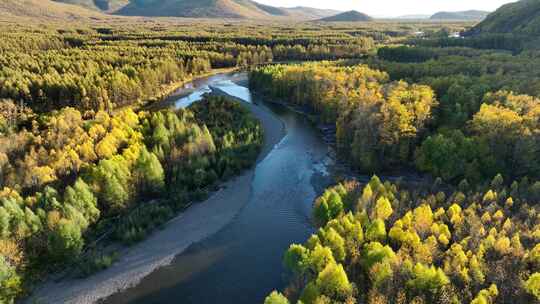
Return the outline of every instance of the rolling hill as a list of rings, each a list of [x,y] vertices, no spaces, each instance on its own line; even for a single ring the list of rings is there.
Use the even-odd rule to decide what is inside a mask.
[[[106,18],[106,15],[99,12],[75,5],[54,2],[49,0],[0,0],[0,16],[5,17],[19,18],[24,17],[67,20],[82,19],[99,19]]]
[[[295,16],[293,15],[303,16],[304,19],[308,19],[310,20],[315,19],[319,19],[331,16],[333,16],[340,13],[340,11],[328,9],[320,9],[308,7],[304,7],[298,6],[300,7],[286,8],[284,9],[289,12],[290,15]]]
[[[487,17],[488,14],[489,16],[489,12],[485,11],[471,10],[467,10],[469,11],[451,12],[440,12],[436,13],[429,18],[432,20],[472,20],[470,21],[479,20],[477,21],[482,20]]]
[[[54,0],[54,1],[78,5],[87,8],[116,15],[135,16],[170,17],[209,18],[232,18],[253,19],[292,18],[296,20],[308,20],[317,19],[333,15],[339,13],[338,11],[317,9],[313,8],[305,7],[283,8],[266,5],[250,0]]]
[[[318,21],[327,22],[360,22],[371,21],[374,19],[373,18],[363,13],[356,11],[352,10],[354,11],[349,11],[345,12],[332,16],[323,18],[318,20]]]
[[[512,34],[522,36],[528,36],[537,39],[540,34],[540,1],[536,0],[522,0],[517,2],[508,4],[503,6],[493,13],[489,15],[486,19],[473,28],[469,33],[473,35],[484,34]]]
[[[125,6],[115,12],[115,14],[133,16],[160,16],[177,17],[208,18],[265,18],[269,16],[286,16],[286,12],[280,9],[258,4],[249,0],[162,0],[158,1],[154,0],[139,0],[132,1]]]
[[[89,9],[98,10],[105,12],[112,12],[117,10],[123,7],[129,3],[129,0],[54,0],[54,1],[68,4],[72,4],[84,7]]]

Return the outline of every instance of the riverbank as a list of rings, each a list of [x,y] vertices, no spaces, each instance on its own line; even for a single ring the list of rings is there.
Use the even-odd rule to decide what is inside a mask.
[[[368,183],[372,179],[373,174],[364,174],[355,170],[347,160],[342,159],[338,156],[336,132],[336,128],[335,124],[321,122],[320,115],[315,112],[307,106],[298,106],[285,101],[270,97],[260,92],[252,91],[251,94],[259,99],[271,104],[278,105],[303,116],[311,122],[313,126],[318,132],[321,138],[328,146],[329,151],[328,156],[331,160],[332,165],[329,165],[332,174],[337,182],[342,181],[354,180],[364,184]],[[395,171],[387,171],[377,176],[384,181],[396,182],[406,180],[411,184],[423,185],[433,183],[433,178],[429,176],[424,175],[413,169],[405,169],[401,168]],[[322,183],[315,180],[313,184],[316,189],[320,189]],[[243,85],[249,87],[249,83],[247,80],[240,83]]]
[[[176,257],[170,265],[158,269],[132,288],[108,298],[103,304],[172,304],[231,303],[244,304],[263,303],[264,299],[272,290],[285,288],[284,273],[282,255],[292,243],[303,243],[314,231],[311,221],[312,205],[315,198],[321,194],[326,185],[320,185],[324,178],[333,184],[331,173],[327,169],[327,164],[332,161],[328,158],[328,147],[321,139],[317,131],[306,118],[283,107],[262,101],[240,88],[235,89],[230,78],[222,78],[209,85],[216,93],[219,89],[268,108],[280,118],[286,125],[287,134],[257,166],[251,185],[251,196],[248,202],[227,226],[215,234],[195,244]],[[240,79],[232,81],[237,86],[245,83]]]
[[[216,233],[228,224],[245,205],[249,200],[251,193],[251,184],[254,177],[254,167],[224,184],[222,189],[214,194],[206,201],[195,205],[179,215],[164,226],[162,230],[155,232],[147,239],[120,252],[120,257],[117,262],[107,269],[84,279],[67,279],[56,282],[48,282],[40,286],[24,303],[94,303],[119,291],[133,286],[157,268],[170,264],[175,256],[181,253],[192,244],[200,241]],[[261,162],[273,148],[285,136],[284,123],[270,111],[260,106],[242,102],[261,123],[264,130],[264,143],[260,154],[257,160],[257,164]]]
[[[193,76],[161,86],[159,92],[153,96],[148,97],[143,101],[133,103],[120,107],[114,109],[114,113],[117,113],[123,110],[128,109],[138,110],[143,109],[153,109],[154,106],[159,103],[168,104],[172,99],[180,97],[175,93],[183,89],[187,86],[186,85],[200,80],[209,78],[216,75],[225,74],[231,73],[239,69],[235,67],[227,68],[213,69],[205,73]]]

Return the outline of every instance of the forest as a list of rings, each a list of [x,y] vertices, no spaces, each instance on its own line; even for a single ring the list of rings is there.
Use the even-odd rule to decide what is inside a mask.
[[[352,67],[345,62],[329,62],[292,65],[271,65],[251,71],[250,86],[273,98],[284,99],[294,105],[306,107],[318,115],[321,122],[335,125],[336,146],[338,153],[354,167],[367,173],[413,167],[448,182],[459,183],[463,178],[476,185],[500,173],[513,179],[527,178],[538,179],[540,172],[540,143],[538,137],[540,130],[540,106],[535,81],[524,81],[529,77],[536,79],[534,70],[529,69],[532,61],[505,54],[492,54],[484,56],[500,56],[501,60],[482,61],[477,57],[468,57],[466,53],[477,50],[419,50],[416,56],[408,47],[401,47],[396,50],[379,49],[379,56]],[[440,53],[441,59],[410,63],[411,58],[422,59],[428,52]],[[447,53],[465,53],[461,57]]]
[[[366,184],[347,179],[328,189],[313,204],[313,217],[318,229],[304,244],[293,244],[284,255],[283,262],[288,271],[289,285],[281,292],[273,291],[265,300],[265,304],[304,303],[533,303],[540,301],[539,269],[534,259],[538,246],[537,206],[540,201],[540,95],[537,69],[538,51],[513,43],[507,35],[452,39],[435,32],[431,37],[411,38],[380,44],[375,54],[360,59],[260,66],[250,72],[250,87],[270,99],[285,103],[315,118],[317,124],[333,131],[338,158],[346,162],[360,175],[400,176],[413,172],[423,172],[421,180],[402,178],[395,182],[383,181],[375,176]]]
[[[112,116],[101,110],[93,118],[85,119],[79,111],[71,107],[39,116],[29,109],[23,112],[12,111],[17,105],[4,101],[6,108],[2,113],[17,114],[17,125],[10,128],[2,139],[2,161],[0,221],[1,285],[0,300],[8,304],[29,284],[45,273],[63,266],[81,263],[87,273],[91,264],[101,268],[100,261],[88,260],[88,245],[112,226],[114,238],[129,244],[139,240],[192,201],[203,198],[218,181],[228,178],[251,166],[257,156],[263,137],[261,126],[247,110],[234,101],[221,97],[209,97],[187,110],[163,110],[155,112],[124,110]],[[119,223],[113,220],[121,216]]]
[[[323,36],[300,30],[284,35],[282,29],[272,28],[272,36],[262,35],[255,29],[244,30],[243,26],[212,24],[205,28],[194,25],[178,28],[167,24],[145,25],[140,23],[113,25],[97,25],[82,23],[40,26],[9,23],[1,24],[0,58],[0,224],[0,303],[8,303],[25,294],[48,273],[74,268],[75,276],[85,276],[109,266],[117,258],[114,252],[101,252],[108,243],[118,241],[128,246],[139,241],[191,203],[203,199],[222,182],[253,165],[263,141],[263,131],[260,125],[244,107],[227,98],[208,96],[188,109],[155,111],[152,105],[186,82],[205,75],[275,61],[361,58],[374,48],[374,38],[349,34],[344,30],[327,29]]]
[[[382,182],[376,175],[364,186],[356,182],[346,182],[328,189],[316,200],[313,213],[319,229],[302,245],[293,243],[284,255],[284,262],[291,276],[289,287],[284,291],[287,298],[282,294],[274,292],[266,298],[265,303],[289,303],[298,299],[298,303],[508,303],[534,303],[538,301],[540,272],[538,256],[540,248],[538,244],[539,226],[535,193],[535,187],[525,182],[512,182],[510,187],[505,186],[505,180],[498,174],[485,189],[475,188],[464,182],[453,188],[442,187],[438,184],[423,186],[406,184],[401,181],[394,183]]]
[[[2,29],[2,41],[0,45],[0,98],[12,99],[23,103],[37,112],[45,112],[69,106],[77,108],[87,115],[101,111],[110,112],[119,107],[145,101],[161,93],[164,86],[207,73],[212,69],[221,68],[242,67],[275,61],[314,59],[360,58],[373,48],[375,42],[369,37],[341,36],[331,31],[325,40],[317,37],[271,39],[266,37],[258,37],[253,33],[238,33],[229,37],[222,35],[218,37],[211,33],[201,33],[199,29],[182,32],[141,29],[135,30],[103,28],[59,29],[44,30],[32,33],[29,29]]]
[[[142,239],[155,228],[193,201],[202,199],[218,182],[236,174],[253,163],[261,146],[263,135],[260,126],[243,107],[226,99],[210,97],[187,110],[139,111],[141,107],[167,93],[168,88],[218,69],[241,67],[279,60],[358,58],[373,47],[373,39],[329,31],[324,42],[318,37],[288,35],[278,39],[216,26],[206,32],[201,28],[191,27],[176,31],[167,26],[152,29],[142,25],[99,27],[78,24],[67,27],[39,27],[3,24],[0,46],[0,207],[0,303],[11,303],[46,273],[76,264],[84,276],[109,265],[115,257],[95,252],[94,241],[112,229],[112,239],[129,245]]]
[[[159,108],[159,103],[177,88],[201,77],[229,71],[248,71],[250,89],[265,98],[295,108],[330,130],[338,160],[350,167],[351,175],[324,191],[313,203],[312,218],[317,231],[302,244],[292,244],[283,256],[288,287],[268,295],[264,304],[311,303],[535,303],[540,301],[540,224],[537,210],[540,199],[540,52],[507,33],[451,39],[450,33],[471,31],[471,23],[383,22],[352,24],[289,24],[216,21],[198,23],[128,19],[109,23],[21,24],[8,22],[0,24],[0,262],[0,303],[10,304],[28,295],[34,285],[51,273],[66,272],[82,278],[111,265],[116,258],[115,252],[103,252],[101,242],[133,246],[193,203],[203,200],[225,181],[254,165],[265,139],[261,123],[239,102],[226,97],[207,95],[186,109]],[[421,178],[386,180],[385,176],[409,176],[409,172]],[[358,181],[367,176],[373,176],[367,184]]]

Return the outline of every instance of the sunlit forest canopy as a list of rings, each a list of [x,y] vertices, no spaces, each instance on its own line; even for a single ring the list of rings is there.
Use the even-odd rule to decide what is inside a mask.
[[[286,292],[288,299],[276,292],[268,296],[265,303],[289,303],[289,299],[298,299],[303,303],[505,303],[514,301],[518,303],[537,303],[539,267],[536,257],[539,251],[537,205],[540,198],[536,188],[524,183],[513,183],[511,187],[506,187],[501,176],[497,176],[486,190],[473,190],[465,184],[453,189],[440,189],[435,185],[430,188],[384,182],[375,176],[364,187],[355,182],[345,182],[327,190],[314,204],[314,217],[320,227],[303,245],[292,244],[284,256],[284,263],[293,278]]]
[[[265,139],[261,125],[240,101],[207,95],[187,109],[166,109],[159,102],[185,83],[218,73],[240,71],[249,77],[245,84],[257,97],[308,115],[314,126],[324,129],[330,151],[335,151],[335,161],[347,168],[346,179],[336,176],[338,185],[327,189],[313,204],[313,223],[319,230],[305,243],[292,245],[283,257],[290,283],[287,289],[270,294],[264,303],[499,303],[540,301],[540,263],[538,207],[540,195],[540,55],[533,42],[535,19],[521,26],[521,17],[528,9],[513,10],[510,6],[477,25],[477,21],[449,22],[379,20],[358,23],[317,21],[292,23],[263,20],[154,19],[95,16],[96,11],[114,9],[99,6],[82,21],[54,20],[46,23],[9,18],[0,24],[0,303],[11,303],[27,295],[34,284],[51,272],[73,267],[83,276],[108,267],[115,258],[93,252],[92,244],[106,232],[108,241],[130,246],[141,240],[195,201],[200,201],[223,182],[254,165]],[[364,185],[356,180],[378,174]],[[386,182],[383,176],[393,176],[393,183]],[[509,13],[513,23],[503,23]]]

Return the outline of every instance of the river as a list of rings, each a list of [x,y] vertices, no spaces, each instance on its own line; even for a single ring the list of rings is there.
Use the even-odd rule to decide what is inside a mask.
[[[174,104],[178,107],[185,107],[201,98],[202,94],[217,90],[253,104],[278,116],[285,126],[285,136],[257,163],[251,183],[251,191],[244,206],[228,225],[213,235],[191,246],[173,260],[172,264],[159,268],[141,281],[138,285],[110,297],[103,302],[109,304],[134,303],[195,303],[199,304],[208,303],[262,303],[266,295],[273,290],[283,288],[286,283],[282,261],[283,254],[290,244],[304,242],[313,231],[310,219],[312,202],[325,186],[333,181],[326,169],[330,161],[327,145],[323,142],[315,128],[302,116],[282,106],[266,103],[259,98],[253,97],[245,86],[246,80],[245,72],[215,76],[197,81],[185,88],[190,93],[177,99]]]

